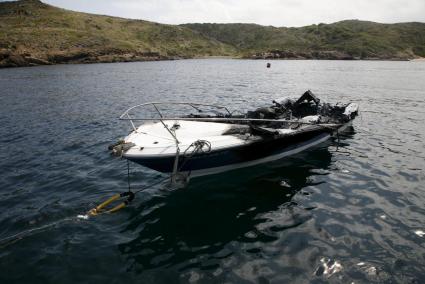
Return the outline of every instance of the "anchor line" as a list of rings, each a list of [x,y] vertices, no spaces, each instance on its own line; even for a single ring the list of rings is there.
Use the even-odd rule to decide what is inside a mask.
[[[87,214],[91,216],[96,216],[101,214],[110,213],[114,213],[120,210],[130,204],[134,199],[137,193],[141,192],[159,184],[170,178],[170,177],[166,177],[141,188],[135,191],[131,191],[130,172],[130,163],[127,159],[127,177],[128,191],[116,194],[89,211]],[[175,171],[174,169],[170,179],[174,182],[174,179],[180,172],[183,168],[196,154],[203,153],[209,153],[211,150],[211,142],[204,140],[197,140],[189,145],[183,153],[184,160],[179,167]],[[127,198],[123,202],[110,209],[106,209],[107,206],[123,198]],[[189,171],[186,179],[190,178],[191,171]],[[177,156],[179,151],[178,150],[176,154]],[[192,152],[189,150],[193,148]]]

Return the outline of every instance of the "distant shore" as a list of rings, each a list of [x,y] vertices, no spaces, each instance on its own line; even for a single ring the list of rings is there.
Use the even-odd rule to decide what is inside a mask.
[[[425,57],[425,23],[414,22],[387,24],[356,20],[346,20],[328,24],[315,24],[296,28],[263,26],[255,24],[241,23],[218,24],[212,23],[196,23],[177,25],[170,25],[141,20],[128,19],[70,11],[49,5],[38,0],[0,1],[0,68],[62,64],[72,64],[153,61],[205,58],[233,58],[278,60],[388,60],[392,61],[407,60]]]
[[[126,54],[127,55],[118,55],[114,54],[108,55],[103,55],[99,57],[88,56],[84,57],[73,55],[57,57],[53,60],[40,59],[30,55],[19,55],[14,54],[7,56],[0,54],[0,68],[26,67],[47,65],[70,64],[84,64],[107,63],[141,62],[163,61],[167,61],[191,59],[234,59],[257,60],[269,60],[273,61],[278,60],[286,60],[290,61],[295,60],[328,60],[359,61],[425,61],[425,58],[415,58],[411,59],[401,58],[304,58],[300,57],[296,58],[257,58],[230,56],[207,56],[185,57],[180,57],[176,56],[172,57],[162,56],[146,56]]]

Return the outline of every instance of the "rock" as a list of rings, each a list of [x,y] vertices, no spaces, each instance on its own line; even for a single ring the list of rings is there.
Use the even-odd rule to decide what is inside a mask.
[[[29,56],[30,57],[25,57],[25,59],[28,63],[36,65],[51,65],[52,63],[48,61],[41,59]]]
[[[140,55],[144,57],[160,57],[160,53],[158,52],[141,52]]]
[[[29,64],[23,56],[19,54],[9,54],[8,56],[3,54],[3,58],[4,59],[0,60],[0,67],[16,67],[29,66]]]
[[[11,52],[5,49],[0,49],[0,61],[1,61],[9,57],[11,53],[9,53]]]
[[[87,58],[91,56],[90,55],[88,52],[76,52],[72,53],[60,53],[52,54],[48,56],[48,60],[49,62],[58,63],[66,63],[77,62],[82,61]]]
[[[46,65],[51,64],[50,62],[43,59],[37,58],[28,53],[14,53],[10,51],[6,50],[0,50],[0,68],[5,67],[20,67],[27,66]]]
[[[48,53],[41,56],[39,54],[34,55],[25,51],[18,52],[4,48],[0,48],[0,68],[11,67],[46,65],[56,64],[77,63],[100,63],[123,62],[146,61],[155,61],[173,59],[156,52],[134,52],[117,49],[102,49],[90,51],[82,50],[69,52],[63,51]],[[174,58],[178,60],[182,58]]]
[[[338,51],[331,50],[329,51],[315,51],[311,52],[307,51],[302,51],[280,50],[271,50],[271,51],[252,54],[249,58],[254,59],[321,59],[344,60],[350,60],[355,59],[351,55]]]

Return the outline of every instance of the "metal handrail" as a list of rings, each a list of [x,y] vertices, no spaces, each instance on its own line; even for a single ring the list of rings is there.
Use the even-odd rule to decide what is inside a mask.
[[[231,114],[227,107],[218,105],[209,104],[205,104],[188,102],[149,102],[147,103],[139,104],[131,107],[124,112],[119,118],[120,119],[129,120],[122,117],[126,116],[130,118],[129,112],[134,109],[137,108],[150,105],[154,106],[156,110],[161,117],[163,117],[161,111],[155,106],[158,105],[162,105],[166,104],[173,105],[186,105],[190,106],[199,111],[199,108],[194,107],[196,106],[200,106],[213,107],[219,109],[224,109],[230,116]]]
[[[164,117],[157,105],[161,105],[165,104],[172,105],[187,105],[199,111],[201,110],[197,106],[211,107],[219,109],[224,109],[231,117],[231,113],[227,107],[216,105],[208,104],[204,104],[188,102],[148,102],[131,107],[124,112],[119,118],[121,120],[129,120],[133,129],[133,130],[137,132],[137,129],[133,122],[135,120],[148,120],[155,121],[159,120],[165,128],[173,138],[176,144],[177,150],[178,152],[178,144],[180,143],[174,132],[165,124],[163,120],[168,118]],[[152,105],[160,117],[158,118],[132,118],[129,112],[136,108],[142,107]],[[178,120],[177,118],[172,120]]]
[[[304,122],[299,120],[287,119],[261,119],[241,117],[231,117],[232,113],[227,109],[229,108],[219,105],[205,104],[186,102],[150,102],[141,104],[131,107],[124,112],[119,118],[121,120],[129,120],[136,131],[133,121],[159,121],[170,120],[193,121],[216,122],[236,121],[243,122],[279,122],[296,123],[308,125],[315,125],[318,123]],[[198,110],[200,110],[194,106],[204,106],[213,107],[226,110],[230,117],[164,117],[160,110],[156,105],[162,104],[167,104],[188,105]],[[153,105],[160,117],[158,118],[138,118],[130,117],[129,112],[134,109],[138,107],[148,106],[146,105]],[[321,125],[338,125],[336,124],[326,124],[321,123]],[[166,128],[170,131],[172,130]],[[127,116],[127,118],[124,117]]]

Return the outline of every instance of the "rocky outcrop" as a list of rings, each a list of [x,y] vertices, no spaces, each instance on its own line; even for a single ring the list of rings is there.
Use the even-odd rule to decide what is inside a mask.
[[[0,68],[13,67],[18,67],[42,65],[61,64],[84,63],[101,63],[124,62],[147,61],[170,60],[179,58],[164,56],[157,52],[136,52],[114,51],[102,51],[96,52],[90,51],[63,52],[59,53],[45,54],[41,56],[34,55],[27,53],[22,53],[10,51],[5,49],[0,49]]]
[[[299,51],[277,50],[272,50],[267,52],[262,52],[256,53],[246,57],[246,58],[257,59],[319,59],[340,60],[348,60],[359,59],[347,54],[337,51]]]
[[[0,68],[3,67],[17,67],[28,66],[43,65],[47,65],[52,64],[46,60],[40,58],[34,57],[29,54],[25,53],[19,53],[3,49],[4,50],[0,50]]]
[[[265,52],[258,52],[250,55],[244,56],[244,58],[251,59],[308,59],[331,60],[395,60],[410,60],[411,58],[415,58],[414,55],[408,56],[409,55],[404,56],[401,54],[396,57],[389,55],[382,54],[378,56],[374,54],[366,54],[363,56],[353,56],[349,54],[339,51],[330,50],[310,51],[301,51],[279,50],[272,50]]]

